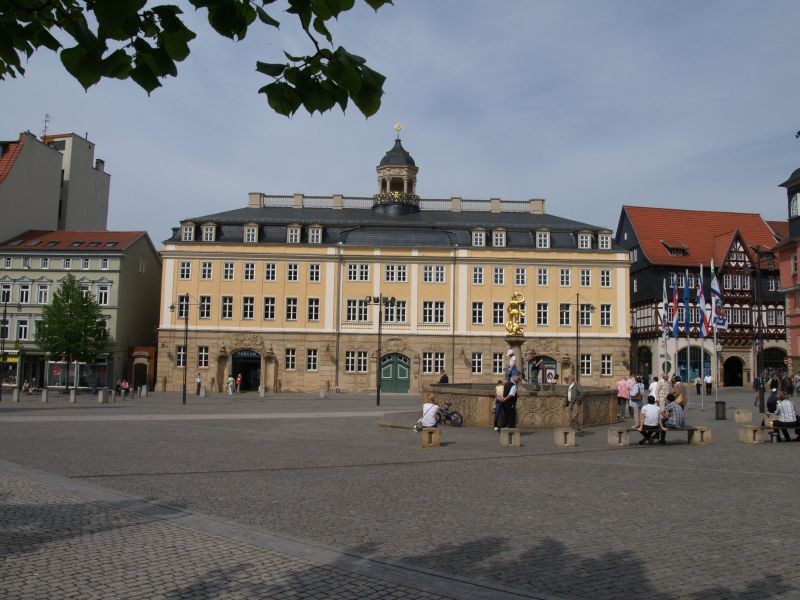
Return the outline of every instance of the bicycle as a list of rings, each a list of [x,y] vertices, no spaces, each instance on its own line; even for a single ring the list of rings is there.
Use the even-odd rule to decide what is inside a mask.
[[[444,407],[440,407],[438,418],[440,423],[449,424],[454,427],[461,427],[463,424],[463,416],[457,411],[451,411],[450,408],[453,403],[446,403]]]

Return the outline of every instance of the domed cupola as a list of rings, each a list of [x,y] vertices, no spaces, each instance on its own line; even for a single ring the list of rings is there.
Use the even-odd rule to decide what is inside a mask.
[[[416,194],[416,177],[418,170],[412,157],[402,146],[399,134],[402,127],[399,123],[393,126],[398,135],[392,148],[385,154],[377,168],[379,189],[378,193],[373,196],[373,210],[386,214],[395,215],[400,215],[419,212],[419,198]]]
[[[781,183],[779,187],[783,187],[787,189],[788,212],[789,236],[793,238],[800,236],[800,169],[796,169],[785,182]]]

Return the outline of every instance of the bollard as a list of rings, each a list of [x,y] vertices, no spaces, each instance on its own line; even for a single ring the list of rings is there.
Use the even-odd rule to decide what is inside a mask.
[[[264,386],[259,386],[258,392],[260,398],[265,398],[266,392],[266,390]]]
[[[554,436],[554,445],[557,447],[575,447],[575,430],[571,428],[553,428]]]
[[[48,401],[48,391],[47,389],[43,389],[41,393],[41,402],[43,403],[47,403]]]
[[[75,404],[76,402],[76,391],[74,388],[70,390],[70,395],[69,393],[70,399],[69,397],[69,402]]]
[[[200,394],[199,394],[201,398],[205,398],[207,395],[206,388],[203,384],[200,389]]]
[[[147,397],[148,393],[148,388],[147,384],[145,384],[141,386],[141,397]]]
[[[19,390],[18,388],[14,388],[12,392],[12,402],[19,402]]]
[[[715,420],[726,420],[726,403],[723,401],[715,401]]]
[[[110,389],[109,395],[110,403],[115,403],[116,401],[116,391],[112,389],[111,391]]]
[[[321,387],[320,390],[319,397],[324,399],[325,398],[327,397],[327,391],[325,387]]]
[[[106,394],[106,390],[100,389],[102,390],[98,390],[97,396],[97,400],[98,404],[105,404],[107,400]]]
[[[437,428],[423,428],[421,434],[421,438],[422,448],[440,447],[440,430]]]
[[[500,432],[500,445],[503,447],[520,447],[520,430],[517,428],[502,428]]]

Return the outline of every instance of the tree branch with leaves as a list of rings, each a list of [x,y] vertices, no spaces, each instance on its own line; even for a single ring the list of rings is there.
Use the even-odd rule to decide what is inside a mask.
[[[148,0],[0,0],[0,80],[25,74],[24,61],[43,47],[59,53],[64,68],[87,89],[104,78],[131,79],[149,94],[162,85],[161,79],[177,76],[177,64],[190,55],[189,43],[197,36],[182,20],[183,10],[174,4],[148,5]],[[344,112],[350,101],[368,118],[380,108],[385,77],[367,66],[366,60],[341,47],[333,48],[333,37],[326,23],[353,8],[356,0],[288,0],[287,13],[294,15],[315,49],[309,55],[297,56],[284,52],[285,62],[256,62],[256,70],[273,79],[257,91],[266,95],[269,106],[279,114],[291,117],[301,106],[310,113],[327,111],[338,105]],[[266,11],[276,0],[185,0],[196,9],[206,11],[209,24],[220,35],[235,41],[243,39],[256,22],[277,29],[281,23]],[[362,0],[376,11],[392,0]],[[63,46],[57,36],[70,38],[74,45]],[[322,47],[317,36],[324,38],[330,47]]]

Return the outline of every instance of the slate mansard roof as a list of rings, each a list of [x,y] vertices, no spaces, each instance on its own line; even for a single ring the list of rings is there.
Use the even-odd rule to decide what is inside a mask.
[[[502,228],[506,233],[505,248],[534,248],[536,231],[549,231],[551,249],[576,249],[578,232],[593,234],[592,248],[597,249],[597,233],[612,234],[609,229],[539,212],[522,211],[530,206],[528,201],[508,202],[519,205],[516,210],[496,212],[490,211],[491,201],[463,201],[474,206],[482,205],[484,210],[424,210],[425,204],[450,205],[450,200],[421,200],[422,211],[400,215],[389,215],[367,208],[373,198],[358,198],[365,208],[333,208],[277,206],[249,207],[218,213],[199,216],[183,220],[181,225],[194,224],[197,230],[192,243],[201,243],[200,227],[211,222],[216,228],[215,243],[242,243],[244,224],[255,224],[259,228],[258,243],[286,243],[288,226],[320,226],[323,230],[322,244],[374,247],[472,247],[472,231],[482,229],[487,232],[486,247],[492,247],[490,231]],[[181,227],[175,227],[172,235],[165,243],[181,242]],[[612,240],[612,252],[621,250]],[[286,199],[292,197],[265,197]]]

